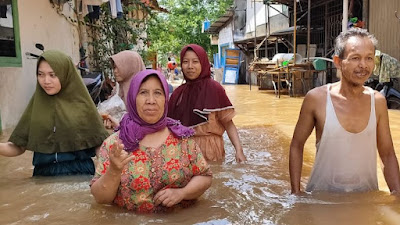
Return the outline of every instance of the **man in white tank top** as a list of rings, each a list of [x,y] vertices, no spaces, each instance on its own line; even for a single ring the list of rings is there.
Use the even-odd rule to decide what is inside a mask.
[[[378,190],[377,177],[377,149],[384,166],[383,171],[388,186],[392,194],[400,195],[400,176],[398,162],[395,154],[389,127],[389,121],[385,97],[378,92],[364,86],[364,82],[369,78],[374,68],[374,57],[377,40],[364,29],[354,28],[340,34],[336,39],[334,63],[341,75],[339,82],[316,88],[306,94],[294,133],[290,148],[289,167],[292,193],[296,194],[300,193],[300,185],[304,145],[314,128],[316,129],[317,151],[314,166],[307,186],[306,191],[354,192]]]

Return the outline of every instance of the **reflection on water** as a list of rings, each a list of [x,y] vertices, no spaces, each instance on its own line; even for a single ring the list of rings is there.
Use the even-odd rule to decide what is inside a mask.
[[[400,201],[384,191],[356,194],[305,194],[298,197],[291,195],[288,171],[288,152],[291,137],[303,98],[289,98],[285,96],[278,100],[271,93],[255,90],[249,91],[247,86],[227,86],[226,90],[237,110],[237,115],[234,120],[239,129],[242,144],[248,160],[247,164],[237,164],[234,159],[234,149],[226,135],[224,135],[227,154],[225,164],[211,164],[214,175],[212,187],[206,192],[194,206],[168,214],[139,215],[113,206],[96,204],[90,193],[89,186],[90,176],[43,178],[32,178],[32,153],[28,152],[19,157],[11,158],[0,157],[0,213],[1,211],[0,224],[24,225],[29,224],[178,224],[224,225],[229,224],[288,224],[293,225],[366,224],[400,224]],[[306,144],[305,165],[303,169],[303,187],[307,181],[314,158],[314,136]],[[390,112],[391,125],[395,146],[400,146],[395,142],[400,139],[400,112]],[[382,191],[387,189],[381,175],[379,178]],[[5,141],[11,131],[5,131],[0,141]]]

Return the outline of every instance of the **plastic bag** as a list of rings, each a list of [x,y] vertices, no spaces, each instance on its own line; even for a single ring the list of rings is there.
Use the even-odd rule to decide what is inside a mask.
[[[125,113],[126,113],[126,108],[124,103],[122,99],[119,97],[118,93],[119,86],[117,85],[115,86],[116,90],[114,95],[108,99],[104,101],[99,103],[97,107],[99,113],[102,114],[107,114],[120,121]]]

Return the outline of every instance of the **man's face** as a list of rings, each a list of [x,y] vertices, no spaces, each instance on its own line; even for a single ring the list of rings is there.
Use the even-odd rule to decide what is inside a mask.
[[[373,70],[375,65],[374,62],[375,48],[371,40],[367,37],[363,37],[353,36],[348,39],[346,44],[343,58],[341,59],[337,56],[335,56],[334,61],[337,68],[341,70],[342,75],[341,80],[344,82],[348,82],[354,86],[361,86],[367,81]]]

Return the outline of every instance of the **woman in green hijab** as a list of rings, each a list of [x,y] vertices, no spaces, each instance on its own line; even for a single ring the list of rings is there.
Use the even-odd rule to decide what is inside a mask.
[[[39,57],[37,65],[37,81],[36,90],[20,120],[7,143],[0,143],[0,155],[11,157],[23,154],[27,150],[34,151],[33,162],[34,167],[33,176],[45,176],[87,174],[94,174],[94,165],[91,157],[95,156],[96,150],[109,135],[104,127],[100,116],[70,57],[59,51],[51,50],[45,52]]]

